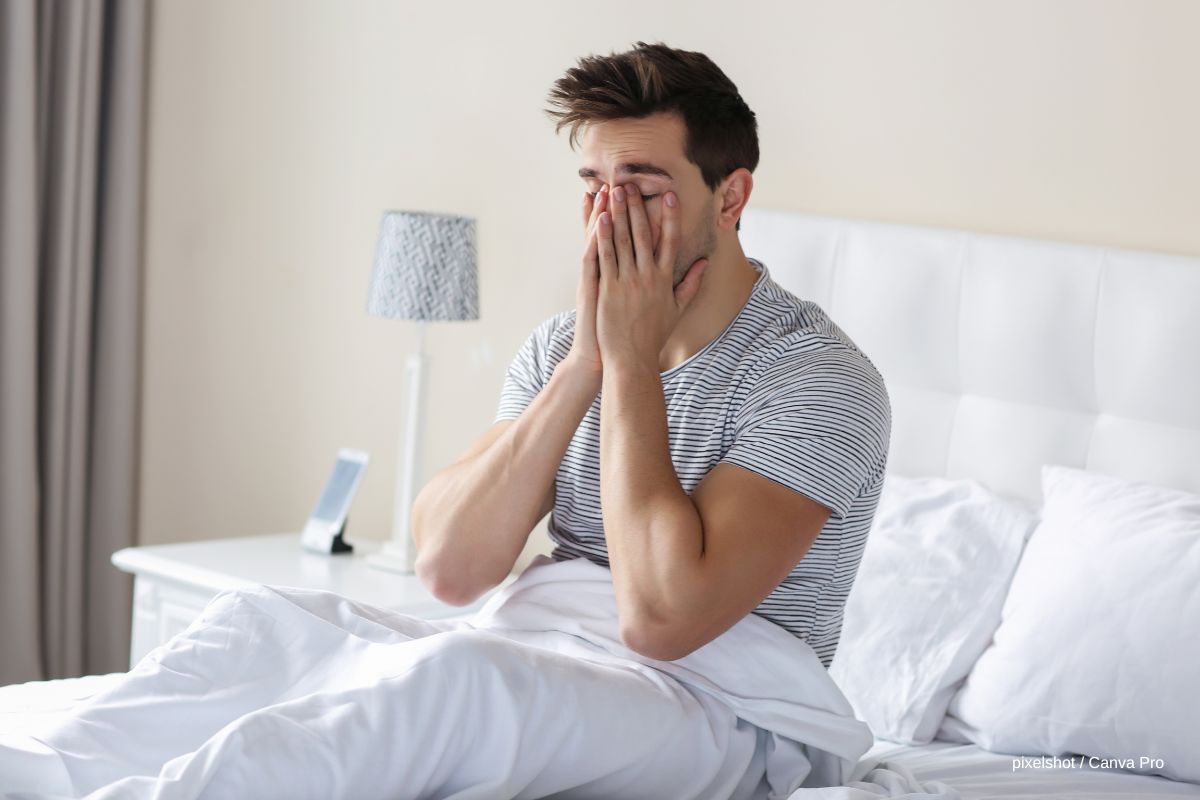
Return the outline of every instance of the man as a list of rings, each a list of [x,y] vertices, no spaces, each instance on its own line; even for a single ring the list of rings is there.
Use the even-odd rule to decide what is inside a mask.
[[[685,658],[753,613],[808,644],[826,668],[835,654],[846,602],[874,515],[887,463],[892,411],[883,379],[866,355],[816,304],[797,298],[773,281],[766,265],[743,254],[737,235],[758,159],[755,118],[726,76],[701,54],[641,42],[630,52],[582,59],[554,88],[559,126],[573,124],[571,144],[581,132],[584,247],[575,306],[538,324],[508,367],[494,424],[460,458],[425,484],[413,507],[418,574],[437,597],[455,605],[469,604],[508,575],[534,527],[548,512],[555,561],[584,558],[611,570],[622,642],[634,653],[664,662]],[[560,713],[578,722],[577,756],[621,786],[620,797],[761,797],[766,790],[761,738],[748,763],[749,731],[706,706],[706,722],[652,681],[615,682],[581,660],[569,671],[535,649],[479,652],[495,673],[521,675],[521,686],[553,674],[555,691],[571,697]],[[620,738],[634,750],[617,752],[610,722],[646,712],[659,724]],[[578,767],[560,754],[540,765],[546,770]],[[535,732],[549,723],[533,709],[523,723]],[[718,757],[711,754],[712,730],[725,738]],[[683,764],[707,764],[702,777]],[[678,783],[684,773],[704,790]]]
[[[809,643],[828,667],[836,648],[844,608],[874,512],[887,460],[891,414],[884,382],[869,360],[817,305],[796,298],[772,281],[766,266],[745,256],[736,237],[758,156],[754,117],[726,77],[702,55],[639,42],[632,53],[585,60],[555,87],[561,123],[582,129],[585,243],[576,309],[553,316],[533,331],[508,370],[495,423],[459,460],[426,484],[413,509],[419,573],[440,599],[466,605],[507,576],[535,524],[549,512],[555,560],[584,556],[611,569],[624,641],[638,653],[664,660],[678,659],[711,641],[748,613],[757,613]]]

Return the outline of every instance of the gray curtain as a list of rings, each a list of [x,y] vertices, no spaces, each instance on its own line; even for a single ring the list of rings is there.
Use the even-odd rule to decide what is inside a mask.
[[[127,670],[132,592],[131,579],[110,565],[111,553],[136,541],[143,170],[148,0],[2,0],[0,12],[0,382],[0,683]]]

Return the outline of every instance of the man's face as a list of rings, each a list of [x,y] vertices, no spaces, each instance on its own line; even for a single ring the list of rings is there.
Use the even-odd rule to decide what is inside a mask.
[[[588,190],[594,193],[603,185],[636,185],[641,192],[650,226],[656,254],[660,243],[664,192],[672,191],[678,196],[681,215],[681,236],[674,267],[674,285],[678,285],[691,265],[700,258],[711,258],[717,246],[717,231],[714,202],[717,195],[704,184],[699,168],[683,156],[685,128],[682,119],[676,114],[660,113],[639,119],[619,119],[585,125],[580,138],[582,162],[580,173]],[[634,166],[633,171],[623,169],[624,164]]]

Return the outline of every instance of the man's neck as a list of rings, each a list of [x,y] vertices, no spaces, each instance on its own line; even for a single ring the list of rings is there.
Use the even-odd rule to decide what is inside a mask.
[[[710,258],[702,276],[700,288],[668,339],[660,355],[660,371],[664,372],[682,363],[706,346],[725,330],[745,305],[760,274],[749,262],[736,241],[728,253],[717,252]]]

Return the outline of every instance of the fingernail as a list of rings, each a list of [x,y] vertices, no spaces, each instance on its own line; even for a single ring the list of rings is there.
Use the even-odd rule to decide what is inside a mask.
[[[665,197],[665,201],[667,205],[673,208],[676,206],[676,195],[672,192],[668,192]]]
[[[609,213],[606,211],[600,215],[600,221],[602,225],[607,226],[610,222],[610,218]]]
[[[625,193],[623,187],[618,186],[613,189],[613,198],[618,202],[622,202],[625,198]]]

